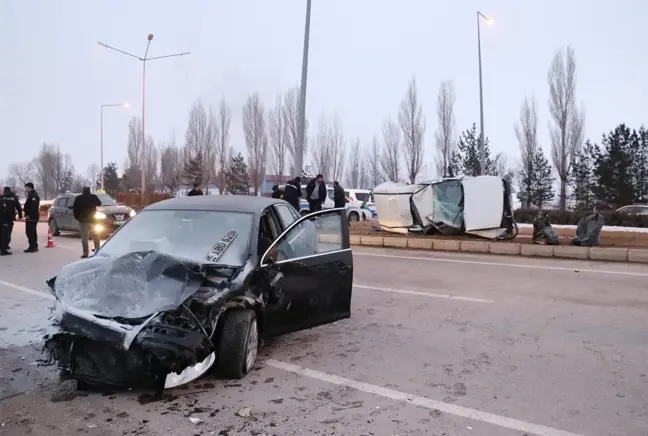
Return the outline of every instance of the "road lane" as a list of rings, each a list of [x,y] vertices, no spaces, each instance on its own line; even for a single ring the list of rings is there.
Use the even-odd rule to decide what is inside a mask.
[[[278,339],[264,350],[263,356],[273,359],[242,381],[233,384],[214,380],[214,386],[194,396],[199,404],[215,404],[228,413],[206,418],[215,429],[225,429],[237,408],[252,405],[258,413],[256,422],[245,424],[245,433],[234,427],[229,434],[245,434],[250,430],[281,434],[302,434],[330,431],[356,435],[368,430],[376,434],[445,434],[521,435],[520,431],[537,429],[533,424],[551,427],[549,436],[561,435],[560,430],[587,435],[646,434],[647,430],[645,362],[648,354],[645,330],[646,304],[645,278],[648,268],[621,264],[427,253],[415,251],[356,249],[355,256],[355,286],[352,319]],[[3,401],[15,410],[27,407],[38,422],[37,410],[65,410],[68,414],[73,405],[87,404],[88,410],[96,407],[103,419],[113,419],[118,410],[128,410],[132,419],[100,427],[106,434],[122,427],[130,429],[143,419],[156,422],[144,425],[141,434],[154,434],[171,429],[188,432],[196,428],[180,413],[166,410],[167,405],[137,406],[133,395],[121,394],[110,400],[97,394],[69,404],[48,403],[46,396],[22,396]],[[0,294],[6,302],[24,299],[35,307],[47,307],[47,300],[0,285]],[[51,269],[61,262],[76,260],[78,254],[64,249],[41,250]],[[284,371],[291,366],[316,371],[308,377]],[[398,401],[386,394],[384,389],[409,395],[413,400]],[[344,377],[368,389],[351,389],[335,377]],[[423,399],[443,402],[443,409],[426,408]],[[85,416],[78,415],[68,424],[83,426]],[[0,310],[0,325],[10,309]],[[526,427],[516,427],[506,418],[512,418]],[[471,411],[473,419],[466,419],[461,410]],[[42,283],[45,276],[26,279]],[[455,262],[438,262],[432,258],[450,259]],[[8,374],[0,357],[3,378]],[[283,361],[283,370],[270,366]],[[11,261],[28,256],[19,253]],[[483,416],[495,416],[495,423]]]

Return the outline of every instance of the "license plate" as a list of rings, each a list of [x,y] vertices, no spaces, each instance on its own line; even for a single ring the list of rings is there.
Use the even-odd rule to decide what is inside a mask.
[[[117,220],[112,222],[114,223],[112,224],[117,225],[121,225],[126,221],[121,220]]]

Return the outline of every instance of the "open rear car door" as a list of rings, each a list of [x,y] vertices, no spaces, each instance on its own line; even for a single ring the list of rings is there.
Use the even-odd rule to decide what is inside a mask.
[[[274,278],[271,285],[280,296],[278,304],[267,307],[265,317],[265,335],[272,336],[309,328],[350,317],[350,310],[353,281],[353,260],[350,246],[348,222],[345,209],[339,208],[325,210],[304,216],[292,223],[273,243],[261,258],[261,267],[272,270]]]

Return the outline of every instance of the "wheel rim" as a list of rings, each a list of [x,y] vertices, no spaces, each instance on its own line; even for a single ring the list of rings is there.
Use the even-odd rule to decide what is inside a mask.
[[[246,348],[246,372],[250,371],[255,363],[258,351],[258,331],[256,319],[252,320],[248,334],[248,338]]]
[[[352,222],[358,222],[359,220],[359,219],[356,213],[351,213],[349,216],[349,221]]]

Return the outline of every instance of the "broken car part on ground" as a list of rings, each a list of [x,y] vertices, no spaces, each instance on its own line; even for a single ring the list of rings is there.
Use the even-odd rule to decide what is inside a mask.
[[[386,182],[374,188],[373,192],[376,205],[376,211],[380,226],[385,231],[404,234],[411,232],[436,233],[446,235],[453,235],[466,233],[486,238],[505,240],[514,238],[518,232],[513,213],[510,184],[507,180],[493,176],[449,178],[438,181],[413,184]]]
[[[75,379],[90,385],[106,385],[163,389],[185,384],[203,375],[214,365],[221,376],[240,379],[254,367],[261,338],[297,331],[349,317],[353,271],[347,219],[343,210],[325,210],[302,218],[285,201],[247,196],[196,196],[168,200],[149,206],[120,229],[90,258],[68,265],[47,282],[56,299],[53,314],[53,331],[46,336],[45,349],[61,369],[63,377]]]

